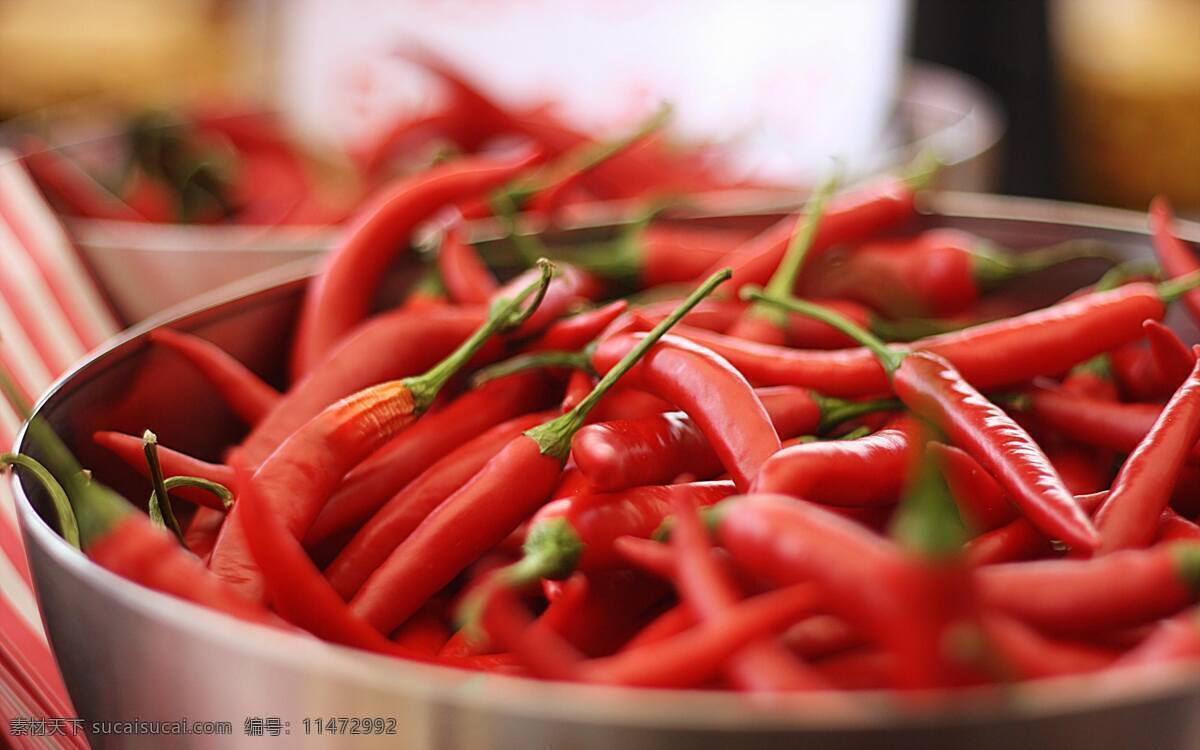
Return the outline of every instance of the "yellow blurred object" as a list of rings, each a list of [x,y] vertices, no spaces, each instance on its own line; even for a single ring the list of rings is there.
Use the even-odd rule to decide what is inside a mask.
[[[1051,23],[1061,78],[1065,132],[1064,145],[1076,194],[1086,200],[1143,209],[1155,194],[1165,193],[1180,210],[1200,211],[1200,42],[1200,0],[1056,0],[1052,7]]]
[[[93,100],[132,106],[162,106],[224,93],[246,94],[245,57],[238,54],[238,4],[213,0],[5,0],[0,3],[0,101],[0,113],[10,115],[57,104]]]

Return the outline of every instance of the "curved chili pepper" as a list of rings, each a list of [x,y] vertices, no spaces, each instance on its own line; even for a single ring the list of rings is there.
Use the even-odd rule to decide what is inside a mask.
[[[689,282],[698,277],[750,237],[745,231],[735,229],[695,228],[686,225],[650,224],[641,234],[640,241],[634,244],[637,256],[630,264],[633,269],[628,275],[637,279],[641,288],[649,288],[665,284]]]
[[[1169,503],[1171,494],[1184,464],[1200,436],[1200,365],[1196,365],[1186,382],[1176,391],[1146,436],[1124,463],[1107,498],[1096,513],[1095,520],[1102,542],[1100,550],[1104,552],[1147,545],[1154,539],[1160,516]]]
[[[893,177],[886,177],[832,198],[826,207],[818,230],[808,250],[809,262],[816,262],[824,252],[837,245],[862,240],[905,223],[914,217],[914,183]],[[799,217],[788,216],[748,241],[714,265],[730,265],[734,272],[730,287],[738,289],[747,284],[765,284],[782,261]]]
[[[442,648],[450,638],[450,632],[443,619],[444,602],[432,600],[393,635],[391,641],[399,646],[431,657],[438,656]]]
[[[909,472],[911,446],[906,429],[909,420],[901,418],[879,432],[858,439],[801,443],[783,448],[764,463],[753,484],[753,492],[786,494],[812,502],[845,507],[856,507],[894,504],[905,484]]]
[[[556,265],[558,271],[548,287],[542,302],[530,317],[512,335],[518,338],[540,333],[574,306],[584,303],[596,297],[600,290],[599,283],[585,271],[560,263]],[[497,298],[503,298],[526,286],[538,271],[531,268],[506,284],[497,292]]]
[[[1131,399],[1137,401],[1151,401],[1169,396],[1184,382],[1190,373],[1195,360],[1191,351],[1172,331],[1156,321],[1147,320],[1144,325],[1149,348],[1128,344],[1110,354],[1113,373],[1122,390]]]
[[[480,309],[448,307],[416,312],[400,311],[380,316],[368,322],[342,344],[316,369],[288,390],[275,409],[255,426],[239,447],[242,460],[252,467],[261,464],[283,441],[329,405],[364,388],[389,380],[414,375],[430,367],[448,354],[478,328],[486,317]],[[494,356],[500,345],[490,341],[482,357]]]
[[[682,688],[700,685],[719,671],[729,657],[750,643],[774,633],[810,613],[820,604],[820,598],[810,585],[796,585],[746,599],[722,615],[675,636],[635,650],[624,651],[610,657],[586,660],[565,642],[551,638],[529,638],[529,619],[507,589],[501,589],[490,602],[483,618],[487,632],[506,646],[536,673],[547,678],[604,684],[667,688]]]
[[[791,650],[807,660],[847,651],[865,645],[866,641],[861,633],[843,620],[831,615],[814,615],[792,626],[781,637],[782,642]]]
[[[325,409],[285,441],[256,471],[252,480],[261,499],[278,517],[278,522],[295,538],[301,540],[343,476],[396,434],[411,425],[423,414],[443,387],[497,331],[519,325],[529,311],[521,308],[532,295],[536,305],[550,278],[552,266],[542,263],[542,278],[495,308],[486,322],[450,355],[422,375],[369,387]],[[240,502],[233,506],[214,546],[209,566],[221,577],[233,584],[252,601],[262,600],[263,578],[250,551]]]
[[[903,665],[897,676],[902,686],[932,685],[941,681],[937,673],[943,660],[939,653],[940,646],[912,616],[927,584],[926,573],[894,545],[853,522],[841,518],[810,503],[800,503],[781,495],[751,495],[725,501],[715,508],[717,542],[729,552],[736,567],[781,586],[811,580],[827,598],[828,611],[850,621],[895,654]]]
[[[1148,637],[1121,657],[1115,664],[1119,667],[1132,667],[1163,664],[1181,661],[1193,661],[1200,658],[1200,618],[1194,608],[1171,618],[1160,621]]]
[[[248,424],[254,425],[277,406],[281,397],[279,392],[218,346],[208,341],[195,336],[179,333],[166,328],[158,328],[150,333],[150,340],[166,347],[187,359],[205,377],[235,414]]]
[[[979,535],[966,543],[964,551],[968,564],[975,566],[988,565],[1025,560],[1048,556],[1054,549],[1049,539],[1026,519],[1022,517]],[[1091,515],[1100,505],[1108,493],[1104,491],[1074,497],[1083,512]]]
[[[1074,441],[1122,453],[1131,453],[1148,433],[1161,413],[1161,408],[1158,404],[1120,403],[1102,401],[1065,392],[1042,383],[1028,391],[1029,414],[1037,420],[1038,424]],[[1190,461],[1200,461],[1200,445],[1189,453]]]
[[[947,358],[974,387],[987,390],[1020,384],[1042,375],[1062,373],[1074,365],[1141,336],[1144,319],[1161,319],[1165,313],[1164,300],[1173,300],[1190,281],[1176,285],[1129,284],[1109,292],[1090,294],[1022,315],[924,339],[896,350],[926,350]],[[883,393],[888,391],[887,377],[869,352],[862,348],[830,352],[790,349],[749,342],[689,327],[680,327],[675,333],[711,349],[726,359],[756,385],[795,385],[842,397]]]
[[[549,418],[551,414],[543,412],[521,416],[491,428],[449,453],[423,471],[379,509],[358,531],[325,569],[325,575],[338,593],[348,600],[399,544],[444,500],[466,483],[494,457],[508,441]],[[328,534],[314,534],[310,532],[309,537],[327,538]]]
[[[690,474],[703,480],[724,472],[721,461],[712,449],[699,426],[685,412],[667,412],[637,419],[602,422],[584,427],[576,436],[572,446],[572,456],[582,472],[602,491],[613,491],[637,486],[669,483],[681,474]],[[826,430],[842,422],[889,405],[886,401],[857,403],[827,398],[808,391],[784,386],[755,390],[779,436],[784,439]]]
[[[311,370],[356,326],[366,318],[375,292],[389,263],[400,249],[406,246],[415,227],[443,206],[463,197],[482,193],[505,182],[525,168],[537,157],[533,154],[524,154],[515,159],[466,158],[436,167],[420,175],[399,182],[373,198],[357,212],[339,245],[327,257],[323,269],[313,280],[308,288],[300,315],[292,356],[293,381]]]
[[[1149,210],[1149,219],[1152,237],[1152,244],[1156,255],[1166,274],[1172,278],[1182,277],[1200,271],[1200,265],[1192,251],[1183,240],[1171,233],[1174,220],[1173,211],[1166,198],[1160,195],[1152,200]],[[1191,290],[1183,295],[1182,300],[1186,309],[1194,322],[1200,323],[1200,290]]]
[[[946,359],[930,351],[896,352],[872,335],[822,308],[793,299],[777,301],[783,306],[823,319],[855,336],[877,356],[888,373],[897,397],[917,414],[946,432],[955,444],[962,446],[988,470],[1008,493],[1014,504],[1037,526],[1053,538],[1062,540],[1076,550],[1089,553],[1099,548],[1100,538],[1089,518],[1081,512],[1059,476],[1035,440],[1002,410],[975,390]]]
[[[699,428],[739,488],[748,488],[763,462],[782,447],[779,438],[761,401],[744,377],[718,356],[700,346],[676,337],[666,337],[649,352],[636,369],[635,381],[688,414]],[[597,372],[605,373],[624,355],[645,341],[644,334],[623,334],[603,341],[593,354],[592,363]]]
[[[1200,525],[1188,520],[1168,507],[1163,512],[1158,520],[1156,535],[1154,542],[1158,544],[1174,541],[1200,541]]]
[[[932,457],[937,461],[964,522],[976,533],[983,533],[1007,524],[1016,519],[1017,513],[1004,490],[988,472],[973,458],[961,449],[938,442],[931,442],[927,449]]]
[[[304,537],[305,545],[310,547],[361,524],[429,467],[463,443],[500,424],[547,405],[547,381],[538,373],[523,373],[492,381],[455,399],[439,411],[428,415],[380,448],[346,475],[331,496]]]
[[[161,445],[157,448],[164,474],[174,475],[196,476],[224,486],[232,486],[234,478],[233,470],[224,464],[213,464]],[[93,434],[93,439],[96,444],[109,450],[131,467],[143,472],[147,472],[143,452],[143,441],[140,437],[112,431],[98,431]]]
[[[1123,550],[1088,560],[1063,559],[994,565],[977,569],[975,581],[982,606],[1004,613],[1047,632],[1067,634],[1095,632],[1145,623],[1176,613],[1193,601],[1200,585],[1200,544],[1178,542],[1144,550]]]
[[[618,300],[602,306],[560,319],[551,324],[541,335],[526,347],[530,351],[572,351],[580,349],[595,339],[619,318],[628,308],[628,301]]]
[[[817,234],[826,203],[835,192],[840,178],[836,174],[816,187],[803,211],[797,218],[795,231],[778,266],[765,286],[766,293],[776,295],[790,295],[794,293],[807,256]],[[779,345],[788,343],[788,314],[777,307],[754,301],[746,310],[736,323],[728,330],[730,335],[751,341]]]
[[[461,304],[487,304],[499,290],[500,285],[474,249],[462,239],[457,228],[452,227],[446,230],[437,254],[437,265],[440,277],[445,286],[451,300]]]
[[[638,362],[678,319],[728,277],[728,272],[716,275],[699,287],[673,317],[663,322],[605,374],[588,396],[570,411],[513,439],[469,482],[439,505],[392,553],[380,568],[363,584],[351,602],[351,609],[382,632],[388,632],[409,617],[432,593],[441,588],[483,552],[495,546],[548,499],[557,484],[570,449],[570,441],[595,406],[616,381]]]
[[[622,536],[613,540],[613,552],[629,564],[664,580],[673,580],[675,573],[675,559],[668,546],[648,539],[630,536]]]
[[[1043,635],[1020,621],[1001,614],[987,613],[981,620],[990,645],[1008,669],[1021,679],[1038,679],[1066,675],[1095,672],[1106,668],[1116,660],[1117,654],[1110,650],[1096,646],[1051,638]]]
[[[696,625],[697,621],[696,615],[686,603],[680,603],[673,606],[649,622],[621,647],[621,652],[629,651],[649,645],[677,635]]]
[[[855,300],[890,318],[954,316],[968,310],[985,293],[1017,278],[1080,259],[1113,259],[1112,254],[1090,241],[1073,241],[1050,247],[1016,253],[1000,251],[987,242],[961,230],[938,228],[922,232],[911,238],[874,240],[826,257],[806,274],[800,288],[805,295],[830,296]],[[792,290],[769,290],[777,296]]]
[[[678,556],[676,581],[683,601],[687,602],[702,621],[715,619],[744,599],[736,584],[714,561],[706,532],[696,512],[696,504],[692,498],[676,495],[670,499],[675,523],[672,530],[672,544]],[[772,692],[821,689],[827,687],[826,683],[782,645],[771,638],[751,643],[731,658],[725,670],[736,687],[758,692]]]

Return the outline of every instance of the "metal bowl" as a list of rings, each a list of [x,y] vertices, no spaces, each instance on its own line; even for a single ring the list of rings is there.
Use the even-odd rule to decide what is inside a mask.
[[[1181,749],[1200,746],[1200,669],[1052,680],[1004,689],[985,689],[899,705],[886,694],[863,694],[844,706],[809,695],[768,700],[720,692],[627,690],[551,683],[466,672],[399,661],[244,623],[145,589],[99,568],[64,543],[43,520],[41,494],[14,479],[19,516],[45,621],[75,707],[87,721],[226,721],[231,735],[173,735],[170,747],[264,747],[264,738],[245,734],[247,719],[278,719],[276,746],[341,746],[352,740],[365,746],[462,749],[637,748],[998,748]],[[213,339],[270,378],[280,370],[306,275],[295,268],[252,291],[225,292],[205,298],[191,313],[145,323],[61,379],[36,409],[52,423],[100,478],[126,492],[145,493],[145,484],[89,445],[88,435],[97,427],[132,430],[153,427],[165,443],[211,458],[234,434],[234,421],[211,391],[174,359],[149,347],[146,332],[165,323]],[[1143,218],[1140,214],[1031,200],[944,193],[922,221],[962,228],[1021,248],[1083,236],[1106,239],[1131,256],[1147,253]],[[343,737],[318,734],[313,721],[340,717],[380,717],[396,734]],[[163,736],[95,735],[96,747],[161,747]],[[1054,283],[1042,277],[1027,292]],[[1200,228],[1189,226],[1186,233],[1200,240]]]

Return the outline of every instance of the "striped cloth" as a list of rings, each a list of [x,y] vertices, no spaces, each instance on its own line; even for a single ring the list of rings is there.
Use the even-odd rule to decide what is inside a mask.
[[[78,359],[119,330],[119,324],[74,249],[73,244],[13,153],[0,150],[0,359],[30,403]],[[0,733],[12,748],[88,747],[83,737],[51,736],[35,720],[72,719],[74,714],[43,630],[20,537],[9,482],[0,482],[0,723]],[[6,451],[12,444],[22,421],[0,400],[0,442]]]

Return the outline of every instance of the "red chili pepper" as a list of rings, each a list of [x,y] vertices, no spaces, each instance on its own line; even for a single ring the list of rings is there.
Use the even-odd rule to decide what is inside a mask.
[[[330,583],[344,598],[349,599],[400,543],[442,502],[483,468],[508,441],[549,418],[549,414],[544,412],[520,416],[491,428],[452,451],[423,471],[379,509],[358,531],[324,571]],[[314,535],[310,532],[309,537],[327,538],[329,534]]]
[[[485,323],[451,354],[423,375],[374,385],[325,409],[285,441],[254,473],[255,490],[291,536],[301,540],[343,476],[391,438],[417,420],[448,381],[463,367],[495,332],[521,324],[529,310],[521,309],[531,295],[540,295],[551,278],[552,266],[543,263],[541,279],[495,307]],[[247,542],[248,535],[238,501],[231,510],[214,547],[210,563],[212,569],[254,601],[262,600],[263,580]]]
[[[500,289],[500,285],[474,249],[463,240],[457,228],[451,227],[445,231],[437,256],[437,265],[441,279],[445,286],[451,300],[461,304],[487,304]]]
[[[1019,516],[1004,490],[988,472],[973,458],[962,449],[932,441],[927,449],[938,463],[951,494],[957,505],[963,520],[974,533],[983,533],[1012,522]]]
[[[484,192],[507,181],[530,164],[537,155],[523,154],[519,158],[506,160],[467,158],[433,168],[415,177],[400,181],[369,201],[358,212],[345,231],[344,238],[327,258],[323,269],[310,284],[301,311],[292,357],[293,381],[314,368],[347,334],[367,317],[374,295],[389,264],[399,250],[406,246],[415,228],[443,206],[464,197]]]
[[[1174,218],[1172,209],[1165,197],[1159,195],[1150,203],[1149,218],[1154,251],[1165,272],[1172,278],[1182,277],[1200,271],[1200,265],[1192,251],[1183,240],[1171,233]],[[1200,323],[1200,291],[1193,289],[1183,295],[1182,300],[1193,321]]]
[[[960,230],[940,228],[924,231],[910,238],[873,240],[836,254],[828,255],[805,274],[801,289],[805,295],[830,296],[855,300],[888,317],[944,317],[960,314],[972,307],[983,294],[1014,279],[1079,259],[1112,259],[1112,255],[1088,241],[1074,241],[1046,248],[1015,253],[999,251],[990,243]],[[778,295],[784,290],[771,290]]]
[[[1157,365],[1161,380],[1160,387],[1166,392],[1172,392],[1186,381],[1196,361],[1196,354],[1173,331],[1158,321],[1150,320],[1143,324],[1153,357]]]
[[[882,430],[871,435],[853,440],[835,440],[803,443],[783,448],[764,463],[753,484],[753,491],[757,493],[779,493],[801,498],[810,502],[849,507],[855,507],[894,504],[905,484],[911,460],[911,446],[906,430],[908,418],[901,418]]]
[[[613,552],[629,564],[664,580],[673,580],[675,573],[675,559],[668,546],[651,540],[630,536],[622,536],[613,540]]]
[[[715,454],[719,457],[739,488],[748,488],[763,462],[781,448],[780,440],[760,399],[743,377],[716,354],[683,339],[667,336],[649,352],[636,369],[635,381],[688,414],[706,437]],[[592,363],[597,372],[608,372],[620,358],[646,340],[643,334],[626,334],[603,341],[592,356]]]
[[[570,441],[600,398],[646,353],[687,310],[728,277],[727,273],[715,275],[692,294],[673,319],[668,319],[608,371],[588,396],[569,412],[510,441],[471,481],[444,501],[389,557],[360,589],[351,602],[351,609],[379,630],[387,633],[410,616],[430,595],[448,583],[474,559],[497,544],[548,499],[557,484],[570,449]]]
[[[544,333],[526,347],[529,351],[572,351],[580,349],[595,339],[609,328],[628,308],[628,303],[624,300],[618,300],[602,306],[560,319],[551,324]]]
[[[705,483],[638,487],[615,493],[577,495],[549,503],[535,513],[525,540],[522,558],[493,578],[494,587],[520,588],[539,579],[563,579],[578,570],[588,572],[616,567],[624,561],[612,547],[616,539],[626,536],[648,538],[670,514],[673,498],[685,495],[698,504],[708,506],[734,493],[731,482]],[[463,605],[462,617],[470,622],[476,621],[486,604],[486,598],[494,593],[491,589],[480,589],[479,595]]]
[[[329,405],[364,388],[389,380],[414,375],[430,367],[464,341],[485,319],[481,310],[445,307],[440,309],[416,312],[400,311],[381,316],[369,322],[340,346],[315,370],[288,390],[275,409],[255,426],[239,447],[242,460],[252,467],[261,464],[283,441]]]
[[[626,569],[597,570],[587,575],[588,590],[573,614],[556,633],[585,655],[595,657],[613,655],[636,633],[652,612],[657,612],[670,597],[671,591],[666,583],[639,571]],[[569,581],[543,581],[542,587],[550,599],[562,598],[561,590],[567,587]],[[556,588],[560,592],[551,596]]]
[[[390,441],[357,466],[343,479],[305,536],[305,545],[310,547],[339,533],[356,528],[429,467],[464,442],[502,423],[547,406],[547,381],[538,373],[522,373],[490,381],[452,401],[440,411],[430,414]]]
[[[786,296],[794,293],[805,262],[819,230],[826,204],[836,190],[840,178],[835,174],[820,185],[814,190],[803,212],[797,218],[794,234],[789,240],[784,254],[765,287],[766,293]],[[730,335],[751,341],[777,345],[788,344],[788,314],[776,307],[758,301],[749,305],[741,317],[729,330]]]
[[[621,652],[633,650],[673,637],[697,625],[696,615],[686,603],[679,603],[662,613],[646,625],[621,648]]]
[[[1007,614],[1045,632],[1066,634],[1096,632],[1145,623],[1176,613],[1193,601],[1200,581],[1200,545],[1182,542],[1143,550],[1123,550],[1089,560],[1048,560],[987,566],[977,569],[975,581],[982,606]]]
[[[428,604],[393,635],[391,641],[399,646],[432,657],[439,655],[442,648],[449,639],[450,633],[443,619],[445,604],[432,599]]]
[[[803,658],[812,659],[845,651],[863,646],[866,642],[862,634],[843,620],[831,615],[815,615],[797,623],[782,634],[781,639],[786,646]]]
[[[813,505],[778,495],[749,495],[716,505],[716,541],[729,552],[736,566],[777,585],[789,585],[800,581],[813,582],[827,598],[827,610],[853,623],[896,655],[903,665],[897,676],[901,685],[912,687],[938,683],[939,646],[917,622],[913,613],[928,584],[926,572],[894,545],[862,527]]]
[[[591,683],[666,688],[681,688],[702,685],[720,670],[731,654],[809,614],[819,605],[820,599],[809,585],[797,585],[747,599],[723,615],[673,637],[636,650],[623,651],[611,657],[583,660],[578,652],[561,640],[541,637],[529,638],[528,617],[505,588],[490,602],[484,621],[487,631],[512,651],[537,674],[552,679],[565,679]]]
[[[684,473],[705,479],[719,475],[724,470],[720,459],[712,449],[699,426],[685,412],[667,412],[648,417],[602,422],[584,427],[576,436],[572,446],[572,456],[582,472],[602,491],[612,491],[638,486],[668,483]],[[783,386],[756,391],[778,434],[783,439],[825,430],[874,409],[889,407],[887,402],[856,403],[827,398],[806,390]]]
[[[696,513],[696,504],[692,498],[674,494],[671,500],[673,514],[672,543],[678,557],[676,582],[682,598],[699,617],[701,621],[711,621],[726,613],[744,598],[737,585],[715,562],[705,529]],[[828,686],[812,670],[773,638],[750,643],[730,659],[724,670],[736,687],[756,692],[771,692],[822,689]]]
[[[1190,609],[1174,617],[1160,621],[1149,636],[1138,645],[1122,656],[1115,664],[1119,667],[1136,667],[1160,665],[1184,661],[1194,661],[1200,657],[1200,620],[1195,609]]]
[[[195,336],[179,333],[166,328],[158,328],[150,333],[151,341],[163,345],[187,359],[210,383],[236,415],[248,424],[254,425],[277,406],[281,398],[279,392],[218,346],[208,341]]]
[[[718,263],[736,247],[749,239],[749,233],[737,229],[692,227],[687,225],[649,224],[641,234],[639,241],[631,244],[634,256],[627,261],[631,269],[624,275],[636,280],[640,288],[651,288],[665,284],[686,283],[698,277],[707,269]]]
[[[1158,525],[1154,544],[1175,541],[1200,541],[1200,525],[1181,516],[1168,507],[1163,512],[1158,520]]]
[[[1100,539],[1089,518],[1081,512],[1059,476],[1035,440],[1002,410],[975,390],[945,358],[928,351],[905,353],[896,352],[867,332],[823,309],[797,300],[780,300],[781,305],[826,321],[855,336],[876,355],[888,373],[897,397],[915,413],[945,431],[952,441],[976,458],[997,480],[1026,517],[1053,538],[1060,539],[1078,551],[1091,552],[1098,548]]]
[[[1088,398],[1062,391],[1042,383],[1029,390],[1029,413],[1040,425],[1074,441],[1122,453],[1132,452],[1151,429],[1162,410],[1158,404],[1116,403]],[[1200,445],[1192,449],[1189,455],[1191,462],[1200,461]]]
[[[983,627],[991,647],[997,652],[1005,667],[1013,671],[1019,679],[1039,679],[1067,675],[1089,673],[1105,669],[1116,660],[1118,654],[1111,650],[1087,644],[1061,640],[1045,636],[1018,620],[996,613],[989,613],[982,618]]]
[[[1025,518],[1018,518],[1008,523],[986,532],[968,541],[965,546],[965,554],[968,564],[974,566],[988,565],[1025,560],[1048,556],[1054,551],[1051,541]],[[1084,512],[1090,515],[1098,508],[1108,494],[1104,491],[1075,497],[1076,501]]]
[[[1109,292],[1091,294],[1023,315],[917,341],[908,348],[936,353],[953,363],[969,383],[982,390],[1021,384],[1039,375],[1062,373],[1076,364],[1141,336],[1143,319],[1161,319],[1166,311],[1163,301],[1175,298],[1190,281],[1176,285],[1129,284]],[[861,348],[832,352],[795,350],[748,342],[689,327],[680,327],[675,333],[711,349],[729,361],[755,385],[796,385],[843,397],[883,393],[889,389],[886,376],[867,350]]]
[[[913,186],[902,179],[887,177],[831,199],[824,212],[819,229],[808,250],[809,262],[815,262],[825,252],[836,245],[862,240],[905,223],[915,215]],[[804,218],[788,216],[739,247],[714,266],[729,265],[735,270],[730,286],[736,290],[747,284],[765,284],[783,259],[797,221]]]
[[[1169,329],[1156,321],[1146,321],[1144,325],[1149,348],[1129,344],[1114,351],[1111,355],[1113,373],[1122,390],[1131,400],[1140,401],[1158,400],[1172,394],[1184,381],[1190,373],[1195,361],[1190,349]]]
[[[164,474],[168,476],[189,476],[202,478],[229,487],[233,484],[233,471],[225,465],[209,463],[159,445],[158,454]],[[93,434],[93,442],[111,451],[127,464],[146,476],[150,475],[144,456],[142,438],[117,432],[99,431]],[[211,508],[223,515],[224,507],[218,498],[209,492],[192,487],[180,487],[173,491],[180,497],[201,506]]]
[[[1144,546],[1153,541],[1161,514],[1167,506],[1183,465],[1200,437],[1200,365],[1198,365],[1164,408],[1151,430],[1124,463],[1107,498],[1095,515],[1096,526],[1101,535],[1101,551],[1108,552],[1119,549]]]
[[[599,282],[585,272],[565,264],[557,263],[558,272],[552,280],[540,305],[525,323],[512,334],[518,338],[542,332],[555,321],[574,306],[583,304],[598,296],[600,289]],[[511,295],[515,289],[524,288],[537,270],[531,269],[516,277],[501,288],[497,294],[498,299]]]

